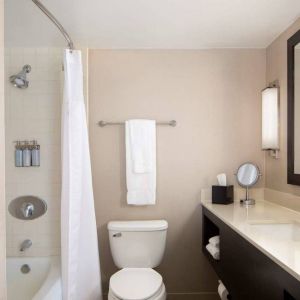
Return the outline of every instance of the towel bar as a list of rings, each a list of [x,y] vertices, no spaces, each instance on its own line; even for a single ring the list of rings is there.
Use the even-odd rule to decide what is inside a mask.
[[[100,127],[104,127],[108,125],[123,125],[126,123],[124,122],[107,122],[102,120],[98,122],[98,124]],[[166,125],[174,127],[177,125],[177,121],[175,120],[170,120],[172,121],[164,122],[156,122],[157,125]]]

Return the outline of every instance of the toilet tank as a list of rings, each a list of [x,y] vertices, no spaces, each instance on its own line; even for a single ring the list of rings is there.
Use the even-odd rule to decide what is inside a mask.
[[[166,220],[153,220],[149,221],[112,221],[108,223],[109,239],[111,252],[115,265],[120,268],[133,267],[153,268],[159,265],[162,260],[164,254],[166,243],[166,239],[168,224]]]

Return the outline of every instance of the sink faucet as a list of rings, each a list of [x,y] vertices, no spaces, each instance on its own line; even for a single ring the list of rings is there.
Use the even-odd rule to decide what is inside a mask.
[[[34,205],[31,203],[23,203],[22,208],[21,206],[21,210],[22,212],[24,217],[27,218],[31,217],[33,215],[34,209]]]
[[[28,239],[24,240],[21,244],[20,249],[21,252],[25,252],[24,251],[32,246],[32,241]]]

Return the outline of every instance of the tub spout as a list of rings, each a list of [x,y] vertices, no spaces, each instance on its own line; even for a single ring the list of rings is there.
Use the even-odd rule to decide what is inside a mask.
[[[31,247],[32,245],[32,241],[28,239],[26,240],[24,240],[21,245],[20,247],[20,251],[23,252],[27,249]]]

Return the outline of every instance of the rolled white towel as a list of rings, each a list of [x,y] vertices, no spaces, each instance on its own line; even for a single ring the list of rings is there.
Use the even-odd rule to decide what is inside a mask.
[[[224,285],[221,280],[219,280],[218,293],[219,295],[221,300],[226,300],[228,299],[228,295],[229,295],[228,291]]]
[[[207,250],[212,256],[215,260],[219,260],[220,258],[220,249],[216,247],[215,247],[211,244],[207,244],[206,247]]]
[[[218,235],[216,236],[214,236],[209,239],[209,243],[213,245],[214,247],[218,247],[219,249],[220,241],[220,236]]]

